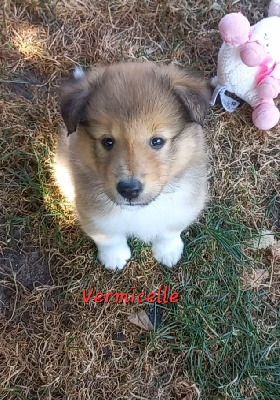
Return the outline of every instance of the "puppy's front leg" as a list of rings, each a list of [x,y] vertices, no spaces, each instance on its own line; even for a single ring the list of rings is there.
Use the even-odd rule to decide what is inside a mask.
[[[119,270],[123,269],[127,262],[131,256],[131,252],[129,246],[128,246],[126,237],[122,236],[110,236],[99,234],[95,234],[90,236],[95,242],[98,248],[98,258],[101,263],[108,269],[119,269]]]
[[[181,232],[168,232],[158,236],[152,243],[152,248],[153,254],[155,258],[158,262],[167,266],[168,267],[172,267],[176,265],[182,256],[184,245],[180,235]]]
[[[91,220],[89,216],[91,212],[87,212],[86,207],[82,210],[77,208],[78,217],[82,228],[87,235],[93,239],[98,249],[98,258],[101,263],[108,269],[112,269],[113,270],[118,269],[122,270],[131,256],[131,252],[129,247],[127,243],[127,239],[124,235],[106,234],[99,230]]]

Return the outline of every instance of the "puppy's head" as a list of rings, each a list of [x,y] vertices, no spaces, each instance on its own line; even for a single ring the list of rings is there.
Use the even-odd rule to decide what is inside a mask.
[[[205,161],[203,139],[202,124],[206,114],[210,97],[210,91],[207,83],[199,77],[172,66],[161,66],[151,63],[129,63],[115,65],[99,69],[94,68],[87,75],[77,70],[74,78],[62,87],[61,104],[61,112],[69,135],[75,131],[75,143],[74,150],[80,163],[85,165],[97,175],[107,197],[114,202],[123,206],[144,205],[149,204],[163,191],[171,190],[176,181],[190,166]]]

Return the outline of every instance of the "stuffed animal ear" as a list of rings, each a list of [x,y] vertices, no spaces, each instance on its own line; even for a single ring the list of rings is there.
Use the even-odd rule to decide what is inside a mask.
[[[61,104],[60,105],[61,112],[64,122],[66,126],[68,135],[76,131],[78,124],[85,121],[86,115],[86,108],[87,104],[90,94],[90,88],[91,86],[85,74],[81,68],[76,68],[73,77],[67,81],[62,84],[60,91]]]
[[[210,83],[204,79],[202,75],[192,72],[186,71],[171,67],[171,78],[175,93],[177,97],[188,114],[191,122],[195,122],[202,125],[206,116],[209,107],[211,96]]]

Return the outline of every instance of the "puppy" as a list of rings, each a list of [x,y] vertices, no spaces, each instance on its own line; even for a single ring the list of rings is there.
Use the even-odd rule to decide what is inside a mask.
[[[56,166],[57,176],[60,186],[72,186],[77,215],[83,230],[94,240],[98,248],[98,258],[105,267],[111,269],[122,269],[132,255],[127,242],[128,237],[133,236],[152,244],[153,255],[158,262],[170,267],[174,266],[180,260],[183,250],[183,244],[180,235],[198,216],[205,204],[207,193],[207,165],[204,136],[202,124],[207,112],[210,96],[209,84],[200,77],[173,66],[162,66],[152,63],[121,63],[102,68],[94,68],[86,74],[80,68],[75,71],[73,79],[63,85],[61,91],[61,111],[68,135],[61,135],[58,144],[56,158]]]

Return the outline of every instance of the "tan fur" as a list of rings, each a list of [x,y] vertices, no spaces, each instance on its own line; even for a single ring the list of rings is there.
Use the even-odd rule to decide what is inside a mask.
[[[173,66],[161,66],[151,63],[122,63],[98,69],[93,68],[84,78],[67,82],[62,88],[61,101],[61,109],[69,136],[60,137],[57,158],[67,165],[74,182],[75,198],[78,214],[83,228],[91,236],[103,233],[95,230],[93,218],[89,224],[89,217],[105,211],[110,204],[116,204],[124,208],[134,204],[144,206],[155,200],[162,193],[174,190],[188,171],[193,171],[194,179],[196,174],[205,173],[206,165],[203,130],[201,126],[207,111],[210,94],[207,82],[199,76],[194,75]],[[119,181],[129,177],[136,178],[142,182],[144,189],[139,197],[128,202],[117,193],[116,186]],[[165,141],[164,146],[157,151],[150,146],[150,140],[154,137],[162,137]],[[112,137],[115,141],[113,148],[107,151],[100,142],[105,137]]]

